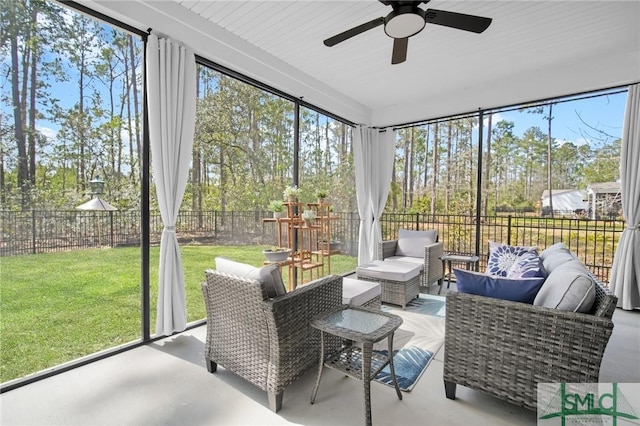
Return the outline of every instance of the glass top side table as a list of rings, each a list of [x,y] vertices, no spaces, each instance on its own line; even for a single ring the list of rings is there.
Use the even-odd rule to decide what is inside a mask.
[[[388,354],[393,354],[393,335],[403,322],[401,317],[371,308],[355,307],[345,305],[337,309],[318,315],[312,322],[311,326],[321,331],[321,355],[317,379],[311,398],[311,403],[314,404],[324,366],[337,370],[349,376],[363,381],[365,401],[365,425],[371,425],[370,381],[389,363],[392,380],[398,397],[401,401],[402,396],[396,380],[392,356],[386,356],[373,352],[373,344],[386,338],[388,342]],[[324,333],[340,337],[347,342],[339,351],[332,354],[325,354]]]
[[[446,253],[441,258],[443,266],[443,271],[449,271],[443,275],[443,279],[441,282],[438,294],[440,294],[445,280],[447,281],[447,289],[449,289],[451,279],[453,275],[452,263],[460,263],[465,264],[467,270],[472,270],[477,271],[478,269],[479,256],[471,255],[454,254]],[[446,262],[447,268],[444,267]]]

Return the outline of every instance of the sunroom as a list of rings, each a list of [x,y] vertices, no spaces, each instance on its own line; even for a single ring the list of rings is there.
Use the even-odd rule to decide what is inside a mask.
[[[195,53],[199,61],[296,99],[295,108],[313,108],[329,117],[370,132],[389,131],[454,116],[475,116],[480,124],[476,137],[482,141],[484,114],[505,108],[605,90],[625,90],[640,81],[640,5],[636,2],[597,3],[593,2],[434,2],[419,6],[493,18],[490,27],[481,34],[455,30],[439,25],[429,25],[409,40],[405,62],[391,65],[393,41],[378,27],[331,47],[324,46],[322,41],[345,30],[388,14],[392,7],[381,2],[314,2],[197,1],[127,2],[90,1],[68,4],[72,7],[86,8],[142,34],[149,30],[151,35],[185,47]],[[226,375],[224,389],[238,398],[219,397],[226,402],[217,408],[238,404],[234,411],[244,411],[242,403],[249,396],[249,405],[258,404],[257,412],[247,417],[220,417],[199,411],[200,419],[185,417],[185,423],[260,423],[264,403],[261,395]],[[497,419],[490,408],[476,414],[472,409],[456,420],[443,413],[438,414],[438,421],[460,424],[474,415],[486,416],[486,424],[528,422],[535,420],[526,412],[513,413],[510,407],[479,396],[480,404],[497,404],[505,417]],[[298,406],[290,416],[268,417],[265,423],[312,423],[317,416],[319,425],[340,420],[316,413],[306,417],[303,405],[311,378],[305,376],[298,400],[285,400],[285,406]],[[198,331],[189,331],[151,345],[185,361],[203,367],[200,356],[184,352]],[[181,410],[175,409],[176,417],[151,417],[143,419],[136,414],[94,419],[96,423],[180,423]],[[387,392],[374,404],[374,420],[378,416],[380,423],[392,424],[396,418],[408,422],[412,417],[392,416],[385,418],[379,413],[401,409]],[[424,389],[423,402],[427,404],[444,401],[444,392],[435,372],[430,381],[438,384]],[[354,385],[347,394],[356,397],[326,409],[341,411],[360,402],[358,388]],[[146,334],[142,340],[150,340],[149,310],[155,307],[146,306]],[[183,328],[172,324],[157,333],[168,335]],[[360,422],[359,412],[344,423]],[[170,353],[169,345],[186,345]],[[3,396],[3,405],[10,400],[10,392]],[[295,183],[304,183],[304,177],[295,176]],[[93,421],[87,418],[76,417],[76,422]],[[618,375],[612,374],[608,379],[622,381]],[[408,405],[410,410],[416,410],[420,405]],[[312,408],[323,409],[321,401]],[[630,354],[625,346],[623,359]],[[428,418],[425,412],[419,418]]]

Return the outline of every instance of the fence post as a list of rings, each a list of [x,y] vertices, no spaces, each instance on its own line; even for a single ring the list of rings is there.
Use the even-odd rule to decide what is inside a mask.
[[[113,211],[109,211],[110,221],[110,247],[113,248],[114,246],[114,233],[113,228],[114,226]]]
[[[415,222],[416,228],[414,229],[419,230],[420,230],[420,213],[418,212],[417,211],[416,216]]]
[[[511,233],[512,219],[512,215],[508,215],[507,232],[507,244],[510,245],[511,245]]]
[[[36,220],[35,216],[36,214],[36,210],[32,208],[32,254],[36,254]]]

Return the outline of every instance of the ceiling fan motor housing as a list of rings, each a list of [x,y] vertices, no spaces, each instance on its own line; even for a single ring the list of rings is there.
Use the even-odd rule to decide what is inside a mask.
[[[390,37],[395,39],[402,38],[406,38],[414,35],[418,33],[424,28],[426,23],[425,18],[425,11],[412,4],[407,4],[394,7],[394,10],[387,15],[384,20],[384,32]]]

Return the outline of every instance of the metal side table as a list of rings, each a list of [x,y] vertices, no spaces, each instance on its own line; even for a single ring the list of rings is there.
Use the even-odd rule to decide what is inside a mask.
[[[321,331],[321,355],[317,380],[310,400],[313,405],[319,387],[322,371],[324,366],[337,370],[349,376],[363,381],[364,387],[365,409],[365,422],[367,426],[372,425],[371,414],[370,381],[389,363],[392,378],[398,398],[402,401],[402,395],[397,383],[393,362],[393,334],[403,322],[401,317],[375,309],[362,307],[353,307],[344,305],[340,308],[321,314],[313,319],[311,326]],[[346,341],[342,349],[332,354],[324,354],[325,349],[324,338],[325,333],[340,337]],[[386,338],[388,339],[388,351],[389,357],[373,352],[373,344]]]

